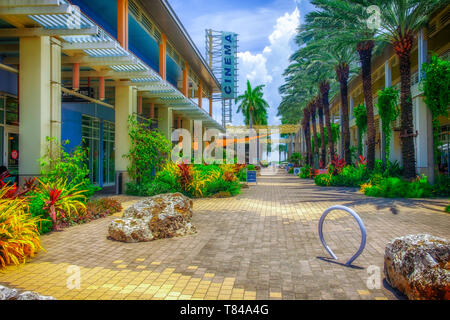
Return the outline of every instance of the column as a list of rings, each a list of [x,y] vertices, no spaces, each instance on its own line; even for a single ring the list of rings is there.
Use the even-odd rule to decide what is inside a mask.
[[[158,127],[161,133],[164,134],[167,139],[171,140],[172,129],[173,117],[172,112],[172,108],[165,106],[159,106],[159,110],[158,108],[159,113],[158,117],[159,123]]]
[[[159,44],[159,73],[162,79],[165,80],[167,79],[167,38],[165,34],[161,34],[161,40]]]
[[[128,0],[117,0],[117,36],[118,40],[122,47],[126,50],[128,50]]]
[[[20,90],[19,94],[20,104],[19,112],[20,120],[19,128],[20,132],[19,155],[19,172],[21,179],[40,174],[40,165],[38,159],[45,155],[47,150],[48,145],[46,138],[52,135],[60,140],[61,110],[61,93],[59,83],[52,87],[51,80],[60,82],[60,73],[61,67],[60,58],[60,47],[58,47],[57,42],[52,43],[50,37],[47,36],[43,37],[26,37],[20,38],[20,59],[19,84]]]
[[[415,139],[416,149],[416,158],[417,174],[425,174],[431,182],[434,182],[434,168],[433,145],[432,117],[430,111],[426,105],[423,96],[413,97],[414,129],[418,131],[418,135]],[[418,38],[418,56],[419,80],[424,77],[422,65],[423,63],[427,62],[427,40],[423,29],[419,31]]]
[[[202,108],[203,92],[203,85],[201,79],[199,84],[198,91],[198,105],[201,109]]]
[[[188,74],[189,67],[186,61],[185,64],[183,71],[182,89],[182,92],[185,97],[188,97],[189,93],[188,90],[189,92]]]
[[[50,56],[51,64],[50,66],[51,70],[51,82],[52,80],[51,89],[51,129],[50,136],[55,137],[57,141],[61,141],[61,103],[62,99],[61,94],[61,41],[55,38],[50,38],[51,52],[51,58]]]
[[[128,132],[128,120],[130,115],[133,115],[133,109],[134,105],[133,101],[134,91],[132,87],[128,86],[116,86],[115,91],[115,168],[117,172],[126,173],[128,164],[128,159],[122,157],[130,151],[130,142]]]
[[[392,86],[392,71],[389,60],[385,60],[385,88],[388,88]],[[380,118],[381,146],[381,155],[383,163],[384,164],[386,164],[386,156],[388,157],[391,155],[385,155],[386,151],[386,138],[385,134],[382,129],[382,122]],[[394,131],[392,129],[390,147],[389,149],[392,151],[392,147]]]
[[[209,98],[209,114],[212,118],[213,114],[213,103],[212,94]]]

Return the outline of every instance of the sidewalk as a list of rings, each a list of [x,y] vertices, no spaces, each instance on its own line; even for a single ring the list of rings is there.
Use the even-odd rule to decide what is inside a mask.
[[[428,233],[446,238],[450,238],[450,215],[443,212],[446,200],[403,200],[368,198],[353,189],[316,187],[312,181],[306,181],[280,172],[277,176],[259,176],[257,185],[252,185],[236,198],[195,200],[193,223],[199,232],[195,235],[181,238],[167,239],[146,243],[128,244],[106,240],[107,228],[113,216],[42,237],[42,243],[47,252],[41,252],[27,264],[0,271],[0,284],[33,291],[60,299],[394,299],[398,298],[383,282],[383,259],[385,244],[395,237],[415,233]],[[355,210],[364,221],[368,233],[366,249],[354,263],[354,269],[341,265],[359,248],[360,234],[357,223],[345,213],[335,212],[328,216],[324,228],[325,240],[341,260],[330,262],[319,240],[317,230],[318,220],[325,209],[336,204],[347,205]],[[81,273],[81,289],[67,289],[67,268],[72,265],[79,266]],[[367,288],[368,268],[373,265],[380,268],[381,284],[380,290]]]

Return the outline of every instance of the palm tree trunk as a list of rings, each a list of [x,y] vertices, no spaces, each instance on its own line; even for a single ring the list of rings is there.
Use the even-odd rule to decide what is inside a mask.
[[[402,146],[401,150],[404,169],[404,177],[408,179],[413,179],[416,175],[416,166],[414,142],[414,133],[412,105],[411,90],[411,82],[410,75],[411,71],[410,54],[410,49],[406,51],[403,47],[402,50],[395,50],[399,58],[401,81],[400,99],[401,109],[401,136]],[[412,39],[405,39],[410,41],[411,43],[408,48],[412,48]]]
[[[364,42],[358,43],[357,48],[360,58],[362,70],[363,88],[365,102],[367,113],[367,167],[370,171],[374,169],[375,161],[375,138],[376,132],[374,120],[374,116],[372,94],[371,62],[372,55],[372,51],[374,47],[374,41],[366,41]]]
[[[332,135],[331,122],[330,112],[329,105],[329,95],[330,85],[327,81],[327,83],[322,84],[320,89],[321,91],[323,109],[325,116],[325,123],[327,128],[328,134],[328,143],[330,151],[330,159],[334,159],[335,152],[334,147],[334,143]]]
[[[311,118],[313,137],[314,144],[313,157],[313,165],[315,169],[317,165],[316,160],[319,153],[318,148],[317,130],[316,125],[316,105],[317,101],[316,101],[311,104]]]
[[[323,107],[322,103],[318,100],[317,109],[318,107],[319,124],[321,139],[321,143],[320,141],[321,146],[320,161],[320,168],[323,169],[326,164],[326,150],[325,137],[324,130],[323,111]]]
[[[340,86],[341,103],[342,113],[342,124],[344,157],[345,163],[350,164],[351,163],[350,138],[349,120],[348,99],[348,89],[349,67],[347,64],[340,64],[336,70],[337,76],[339,80]]]

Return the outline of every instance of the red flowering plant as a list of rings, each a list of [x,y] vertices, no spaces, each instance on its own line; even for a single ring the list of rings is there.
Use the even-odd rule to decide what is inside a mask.
[[[11,199],[20,198],[24,196],[35,189],[36,187],[35,182],[36,178],[31,178],[25,181],[23,188],[18,187],[16,183],[11,184],[8,182],[3,181],[11,175],[7,172],[7,171],[0,174],[0,189],[2,189],[7,186],[9,187],[6,193],[4,193],[3,198],[7,198]]]
[[[367,166],[367,159],[364,157],[360,155],[359,158],[359,162],[358,160],[357,167],[358,167],[362,165],[363,166]]]
[[[67,188],[67,180],[60,179],[54,182],[47,182],[45,183],[39,180],[40,184],[39,191],[43,196],[44,202],[43,210],[45,210],[53,222],[53,227],[56,231],[60,228],[57,226],[76,219],[86,213],[86,204],[87,199],[85,195],[86,190],[79,190],[80,186],[76,185],[72,188]]]
[[[339,175],[342,171],[346,164],[345,160],[341,158],[340,159],[338,155],[335,155],[333,159],[331,160],[331,164],[329,168],[329,172],[330,172],[334,175]]]

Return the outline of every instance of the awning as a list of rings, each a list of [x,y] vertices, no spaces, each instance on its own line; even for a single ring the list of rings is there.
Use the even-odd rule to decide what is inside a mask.
[[[9,29],[11,36],[16,31],[27,32],[59,37],[63,40],[62,51],[69,56],[63,59],[85,62],[95,71],[80,71],[81,76],[103,77],[117,80],[122,85],[134,86],[142,93],[153,99],[156,104],[165,105],[172,108],[176,113],[187,116],[194,120],[202,120],[205,127],[215,128],[225,133],[225,128],[211,117],[208,112],[202,109],[193,101],[187,98],[174,86],[161,78],[159,74],[147,65],[132,53],[122,48],[118,41],[117,41],[83,13],[78,10],[66,0],[11,0],[0,3],[0,15],[14,18],[18,16],[23,19],[24,15],[34,22],[34,28]]]

